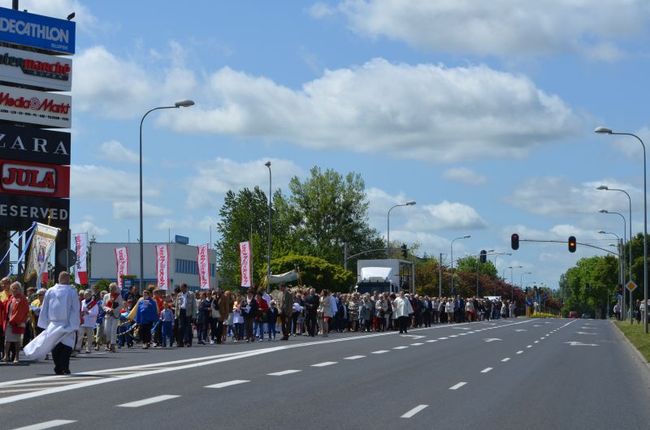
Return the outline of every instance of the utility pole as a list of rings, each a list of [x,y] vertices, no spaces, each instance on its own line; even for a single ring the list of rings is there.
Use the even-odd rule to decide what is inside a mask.
[[[439,256],[439,292],[438,296],[439,298],[442,297],[442,261],[443,253],[440,253]]]

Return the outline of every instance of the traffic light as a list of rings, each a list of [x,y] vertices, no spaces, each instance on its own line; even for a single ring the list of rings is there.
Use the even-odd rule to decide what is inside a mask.
[[[518,250],[519,248],[519,235],[515,233],[511,235],[511,248],[514,250]]]
[[[407,246],[406,244],[402,244],[401,249],[401,253],[403,258],[406,259],[408,256],[408,251]]]
[[[570,236],[568,239],[568,248],[569,252],[573,253],[576,251],[577,243],[576,239],[574,236]]]
[[[480,253],[480,263],[486,263],[487,258],[487,254],[486,250],[481,250]]]

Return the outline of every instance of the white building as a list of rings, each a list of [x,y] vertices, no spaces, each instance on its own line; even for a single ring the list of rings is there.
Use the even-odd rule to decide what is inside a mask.
[[[144,243],[143,251],[144,271],[144,286],[151,284],[156,284],[156,267],[155,246],[167,244],[169,248],[169,269],[170,289],[185,283],[192,290],[198,290],[199,286],[198,265],[197,261],[198,247],[179,243]],[[139,285],[140,267],[140,248],[138,243],[102,243],[96,242],[89,245],[90,263],[89,283],[94,283],[102,279],[116,281],[116,265],[115,248],[126,247],[128,250],[128,274],[137,277],[133,281],[133,285]],[[209,258],[210,288],[217,288],[216,265],[216,252],[210,248]]]

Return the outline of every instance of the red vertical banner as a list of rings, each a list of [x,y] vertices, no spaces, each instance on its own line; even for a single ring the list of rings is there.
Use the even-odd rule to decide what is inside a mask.
[[[197,258],[199,277],[199,283],[200,289],[210,289],[209,262],[209,257],[208,244],[198,246],[198,254]]]
[[[117,278],[117,282],[118,286],[121,290],[123,286],[123,281],[122,277],[128,275],[128,249],[125,247],[121,247],[119,248],[115,248],[116,266]]]
[[[87,257],[88,237],[87,233],[82,233],[74,235],[76,256],[75,271],[75,283],[82,285],[88,285],[87,266]]]
[[[156,262],[157,284],[157,288],[164,290],[168,290],[169,280],[169,249],[167,245],[155,245],[156,257]]]
[[[241,287],[246,287],[250,288],[252,286],[251,271],[251,248],[249,240],[244,242],[240,242],[240,261],[241,283]]]

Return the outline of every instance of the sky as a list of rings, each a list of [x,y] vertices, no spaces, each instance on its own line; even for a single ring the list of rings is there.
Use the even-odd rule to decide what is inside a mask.
[[[472,238],[454,241],[454,258],[477,254],[482,249],[513,253],[496,258],[499,274],[518,285],[543,284],[556,289],[561,275],[581,258],[605,253],[582,246],[572,255],[564,244],[522,243],[519,251],[510,250],[510,235],[517,232],[522,239],[566,241],[571,234],[579,241],[613,250],[614,236],[597,233],[603,231],[624,235],[620,216],[598,213],[602,209],[628,214],[628,200],[622,193],[595,190],[600,185],[625,189],[632,197],[632,224],[635,234],[643,230],[643,152],[634,138],[593,134],[598,125],[650,139],[647,80],[650,70],[650,3],[643,0],[450,1],[404,0],[266,1],[215,2],[211,0],[118,2],[63,0],[20,0],[21,10],[63,18],[74,10],[77,24],[76,53],[73,58],[72,110],[71,231],[89,233],[102,242],[136,240],[138,236],[138,144],[140,119],[149,109],[191,98],[196,106],[152,112],[145,120],[143,132],[145,242],[165,241],[177,234],[189,236],[192,245],[216,240],[217,215],[226,191],[256,186],[268,189],[267,160],[272,162],[273,186],[286,191],[291,176],[305,178],[312,166],[362,174],[369,197],[369,223],[385,236],[388,208],[413,199],[418,204],[392,210],[390,240],[419,245],[417,253],[439,256],[449,265],[451,239],[469,234]],[[11,7],[11,0],[0,0],[0,6]]]

